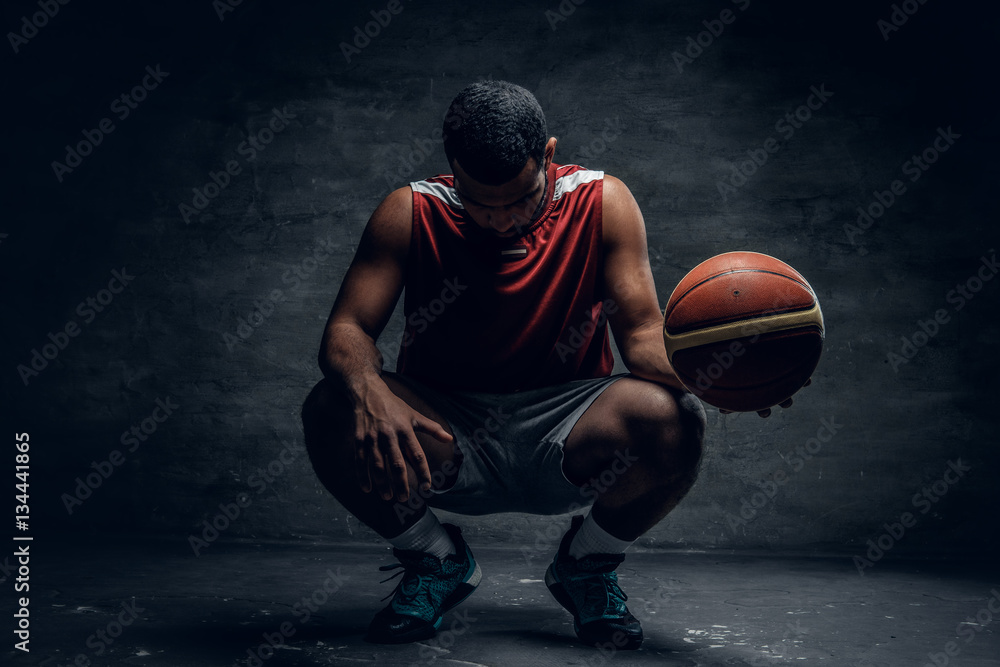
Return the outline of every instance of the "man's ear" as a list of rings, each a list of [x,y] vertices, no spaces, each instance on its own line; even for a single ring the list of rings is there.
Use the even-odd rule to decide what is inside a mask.
[[[555,137],[551,137],[546,143],[544,155],[544,169],[547,171],[553,160],[557,140]]]

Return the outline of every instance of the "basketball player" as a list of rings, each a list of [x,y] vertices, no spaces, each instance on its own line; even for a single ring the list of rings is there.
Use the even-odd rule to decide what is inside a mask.
[[[639,622],[629,611],[615,572],[630,544],[669,514],[695,482],[706,419],[701,403],[683,388],[669,365],[662,338],[662,317],[648,260],[643,216],[628,188],[610,174],[555,162],[557,140],[547,136],[544,114],[530,91],[504,81],[486,81],[468,86],[453,101],[444,120],[444,149],[454,175],[432,177],[391,192],[372,214],[326,325],[318,361],[325,376],[302,407],[306,442],[317,476],[345,508],[391,543],[402,572],[392,600],[370,623],[367,640],[382,643],[410,642],[433,637],[444,613],[473,593],[482,573],[457,526],[441,524],[429,506],[467,515],[508,511],[558,515],[591,505],[585,518],[575,515],[544,577],[555,598],[573,615],[575,632],[586,643],[637,649],[644,638]],[[395,372],[385,371],[376,343],[404,287],[405,326]],[[608,323],[628,373],[613,376]]]

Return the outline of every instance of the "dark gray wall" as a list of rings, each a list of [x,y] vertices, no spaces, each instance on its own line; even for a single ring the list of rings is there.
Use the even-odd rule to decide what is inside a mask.
[[[995,389],[998,281],[989,281],[960,310],[948,291],[966,282],[997,249],[992,191],[997,177],[991,42],[998,23],[983,11],[927,3],[886,39],[877,21],[890,20],[891,4],[686,2],[581,3],[506,3],[409,2],[349,64],[341,49],[385,2],[338,8],[322,3],[280,8],[247,0],[219,19],[210,1],[168,7],[68,4],[9,60],[7,215],[0,224],[4,323],[4,431],[31,433],[34,529],[62,531],[133,531],[172,535],[182,542],[242,493],[251,500],[223,537],[376,540],[317,484],[302,450],[299,405],[319,375],[314,359],[322,327],[369,213],[392,187],[448,170],[433,133],[454,93],[481,77],[508,78],[533,90],[546,110],[560,162],[579,162],[623,178],[642,206],[661,303],[684,273],[706,257],[728,250],[754,250],[778,256],[802,271],[819,294],[828,327],[826,348],[812,385],[769,419],[710,412],[709,445],[698,484],[678,510],[640,542],[657,547],[860,551],[908,510],[916,519],[892,554],[978,555],[997,541]],[[473,540],[535,538],[554,524],[548,517],[460,518]],[[51,166],[107,116],[116,128],[59,182]],[[26,386],[16,369],[72,321],[80,331]],[[65,497],[116,449],[125,461],[70,515]],[[903,163],[933,144],[941,127],[961,135],[915,183]],[[742,186],[723,197],[718,186],[772,136],[778,149]],[[188,222],[179,210],[231,160],[240,171]],[[906,190],[863,234],[845,229],[897,178]],[[111,101],[142,82],[147,65],[169,73],[125,119]],[[168,399],[179,406],[145,441],[122,446],[121,435]],[[939,308],[946,321],[907,364],[888,361]],[[913,498],[959,459],[971,469],[930,506]],[[807,101],[815,85],[833,93],[792,135],[775,123]],[[275,108],[294,117],[252,161],[241,144],[267,126]],[[123,269],[135,278],[99,313],[77,308]],[[726,8],[735,19],[689,63],[676,59]],[[399,309],[379,343],[391,369],[402,325]],[[24,1],[4,10],[3,27],[14,30],[36,6]],[[239,324],[277,289],[281,295],[258,327]],[[330,257],[316,266],[304,261],[320,241],[331,244]],[[813,441],[825,419],[841,425],[827,442]],[[780,470],[788,476],[770,497],[757,495]],[[281,472],[268,484],[253,475],[270,464]],[[795,459],[795,449],[812,446],[809,461]],[[287,445],[289,466],[274,463]]]

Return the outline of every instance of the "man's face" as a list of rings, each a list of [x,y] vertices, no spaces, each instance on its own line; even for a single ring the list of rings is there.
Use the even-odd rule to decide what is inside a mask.
[[[545,172],[551,159],[547,149],[545,163],[541,169],[535,159],[530,158],[518,176],[506,183],[499,185],[486,185],[475,180],[465,172],[458,160],[452,162],[456,191],[468,214],[478,226],[500,237],[513,237],[532,222],[545,193]]]

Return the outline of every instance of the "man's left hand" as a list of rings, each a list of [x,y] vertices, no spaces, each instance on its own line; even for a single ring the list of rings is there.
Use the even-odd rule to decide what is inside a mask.
[[[772,412],[771,407],[756,411],[760,417],[765,418],[770,416]],[[777,404],[784,409],[790,407],[793,403],[793,399],[789,397]],[[732,414],[734,411],[719,408],[719,412],[722,414]],[[811,377],[803,385],[803,387],[811,385]]]

